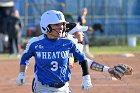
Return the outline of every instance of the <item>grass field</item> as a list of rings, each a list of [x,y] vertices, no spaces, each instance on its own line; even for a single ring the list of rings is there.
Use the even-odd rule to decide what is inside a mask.
[[[140,46],[133,47],[123,46],[105,46],[103,47],[90,47],[90,52],[95,55],[102,54],[118,54],[131,53],[140,53]]]

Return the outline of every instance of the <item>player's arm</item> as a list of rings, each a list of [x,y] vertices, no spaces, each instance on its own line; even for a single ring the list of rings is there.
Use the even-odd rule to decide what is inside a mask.
[[[20,72],[25,72],[26,68],[26,65],[22,65],[21,63],[20,68]]]
[[[82,71],[82,73],[83,71],[82,76],[89,75],[88,65],[87,64],[87,60],[85,60],[81,62],[78,63],[81,65]]]
[[[133,68],[131,66],[124,64],[118,64],[111,68],[107,66],[105,66],[96,62],[89,62],[90,66],[89,64],[90,68],[91,69],[97,71],[103,72],[107,72],[112,76],[110,77],[115,77],[117,79],[121,80],[121,78],[125,75],[132,75],[133,71]]]
[[[27,68],[29,64],[29,60],[33,55],[33,48],[31,47],[31,43],[33,43],[29,41],[29,42],[26,47],[26,48],[23,53],[20,61],[20,67],[18,76],[16,80],[16,84],[19,86],[24,84],[25,82],[25,73]]]
[[[108,71],[110,67],[106,66],[103,65],[94,61],[90,61],[89,60],[88,65],[91,70],[93,70],[101,72],[108,72]]]
[[[85,54],[83,53],[78,50],[76,50],[80,52],[77,52],[73,54],[75,58],[77,58],[79,61],[80,67],[81,65],[82,73],[82,85],[81,85],[83,90],[88,90],[92,87],[91,78],[90,77],[88,65]],[[80,55],[75,54],[77,53],[80,53]]]
[[[82,89],[85,90],[89,90],[92,86],[91,79],[89,73],[88,67],[87,60],[85,60],[78,63],[81,65],[82,71],[82,77],[83,75],[82,79],[83,77],[82,82]]]
[[[16,80],[16,84],[19,86],[24,84],[25,82],[26,77],[25,79],[25,73],[27,68],[29,64],[28,58],[26,61],[23,61],[23,59],[21,59],[19,72],[18,76]],[[27,58],[24,58],[24,56],[21,57],[25,59]],[[26,55],[26,54],[25,53],[25,55]],[[30,57],[29,56],[29,58],[30,58]]]
[[[16,84],[19,86],[24,84],[25,82],[25,78],[26,80],[25,75],[25,74],[27,67],[25,64],[20,64],[20,67],[18,76],[16,80]]]
[[[76,46],[73,42],[72,44],[72,51],[71,49],[70,53],[73,53],[74,58],[77,58],[79,62],[80,66],[81,64],[82,74],[82,83],[81,88],[84,90],[88,90],[92,87],[91,78],[90,78],[88,66],[85,54],[80,51],[79,52],[79,48],[78,50]]]

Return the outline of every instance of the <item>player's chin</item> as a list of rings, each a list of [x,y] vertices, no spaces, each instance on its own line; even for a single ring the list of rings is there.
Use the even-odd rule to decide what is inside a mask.
[[[62,36],[55,36],[55,39],[60,38],[62,38]]]
[[[58,38],[62,37],[62,34],[58,34],[53,36],[56,38]]]

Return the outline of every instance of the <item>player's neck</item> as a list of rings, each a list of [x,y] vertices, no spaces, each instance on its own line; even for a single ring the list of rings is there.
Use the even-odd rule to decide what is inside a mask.
[[[50,39],[55,39],[60,38],[49,33],[47,33],[46,36]]]

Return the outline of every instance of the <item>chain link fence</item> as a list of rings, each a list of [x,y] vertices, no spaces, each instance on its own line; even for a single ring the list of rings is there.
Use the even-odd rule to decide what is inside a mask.
[[[50,9],[54,9],[59,10],[66,14],[68,19],[70,17],[69,21],[73,21],[76,22],[77,20],[77,18],[80,13],[82,8],[85,7],[88,9],[87,21],[87,25],[93,27],[94,24],[100,24],[103,30],[102,32],[99,30],[98,29],[93,32],[94,33],[89,33],[89,39],[92,41],[96,41],[94,42],[90,42],[91,45],[126,45],[127,43],[127,41],[130,36],[135,36],[139,41],[140,35],[140,30],[139,32],[140,26],[140,5],[139,7],[140,1],[138,0],[38,0],[19,0],[20,7],[19,9],[21,16],[22,19],[24,23],[23,35],[25,35],[29,28],[32,27],[39,28],[39,23],[41,14],[45,11]],[[97,44],[96,42],[97,40]]]

